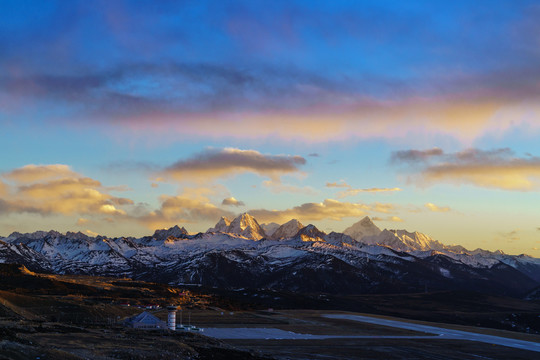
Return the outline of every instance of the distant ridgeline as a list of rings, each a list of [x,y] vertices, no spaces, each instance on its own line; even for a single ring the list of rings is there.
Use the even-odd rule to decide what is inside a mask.
[[[91,237],[81,233],[36,232],[29,234],[14,233],[6,238],[0,238],[0,262],[25,265],[30,271],[129,277],[142,280],[175,284],[198,284],[228,288],[265,288],[304,292],[352,294],[373,293],[391,293],[445,290],[471,290],[492,294],[522,297],[540,285],[540,260],[526,255],[508,255],[498,251],[492,252],[479,249],[470,251],[460,246],[447,246],[421,233],[402,230],[380,230],[367,216],[341,233],[324,233],[312,225],[305,226],[295,219],[283,224],[260,224],[247,212],[232,220],[223,218],[207,232],[190,235],[186,229],[176,226],[169,229],[157,230],[154,235],[140,238],[124,237],[117,238]],[[8,267],[1,271],[16,271],[16,268]]]

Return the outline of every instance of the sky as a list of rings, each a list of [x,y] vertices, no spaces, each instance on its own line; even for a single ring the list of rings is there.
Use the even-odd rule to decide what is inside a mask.
[[[49,229],[115,236],[142,236],[178,224],[191,232],[204,231],[221,218],[249,212],[261,223],[283,223],[295,217],[326,232],[341,231],[367,215],[381,228],[421,231],[446,244],[540,256],[540,6],[537,1],[514,0],[488,1],[254,1],[4,1],[0,4],[0,235]]]

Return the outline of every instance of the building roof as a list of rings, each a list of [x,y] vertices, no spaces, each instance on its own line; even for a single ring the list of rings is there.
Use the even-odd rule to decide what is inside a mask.
[[[150,325],[153,324],[158,324],[162,322],[162,320],[161,320],[155,316],[145,311],[143,311],[143,312],[133,317],[127,319],[126,321],[129,323],[142,323]]]

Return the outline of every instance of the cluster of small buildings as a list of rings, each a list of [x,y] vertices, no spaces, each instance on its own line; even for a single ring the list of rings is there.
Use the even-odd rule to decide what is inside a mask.
[[[161,308],[161,306],[157,304],[138,305],[132,305],[128,302],[124,302],[119,304],[121,306],[132,307],[150,310],[156,310]]]

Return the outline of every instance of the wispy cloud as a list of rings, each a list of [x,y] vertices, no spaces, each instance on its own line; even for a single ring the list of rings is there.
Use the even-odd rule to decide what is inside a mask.
[[[420,150],[411,150],[397,151],[392,153],[390,161],[393,163],[407,162],[410,163],[416,163],[420,161],[428,161],[430,158],[442,156],[444,153],[442,149],[438,148],[432,148],[434,149]]]
[[[96,237],[100,234],[98,233],[97,233],[91,230],[87,229],[86,231],[85,229],[85,233],[90,236],[92,237]]]
[[[79,218],[76,223],[76,225],[81,226],[88,224],[90,221],[89,219],[83,218]]]
[[[513,231],[505,232],[499,232],[497,235],[498,239],[508,243],[512,243],[520,240],[520,231],[518,230],[511,230]]]
[[[447,206],[438,206],[432,203],[429,203],[429,202],[424,205],[429,211],[436,212],[447,212],[451,211],[451,208]]]
[[[263,181],[262,185],[267,188],[271,191],[275,193],[282,193],[284,192],[301,194],[314,195],[318,193],[313,187],[309,186],[300,186],[288,184],[284,183],[278,179],[279,180],[267,180]]]
[[[351,186],[345,182],[343,181],[339,181],[341,182],[334,182],[332,183],[328,182],[326,183],[326,187],[333,188],[351,188]]]
[[[326,187],[333,188],[345,188],[346,190],[341,191],[336,194],[338,198],[344,198],[350,196],[354,196],[360,193],[374,193],[391,192],[402,191],[402,189],[397,187],[393,188],[354,188],[350,185],[343,181],[340,182],[326,183]]]
[[[404,220],[397,216],[381,217],[376,216],[371,219],[374,221],[380,221],[397,222],[404,222]]]
[[[525,157],[517,157],[511,149],[503,148],[488,151],[477,149],[469,149],[455,153],[446,153],[438,151],[427,158],[422,151],[412,150],[397,152],[392,155],[392,159],[402,159],[409,164],[415,165],[418,172],[409,177],[409,180],[423,186],[439,183],[468,184],[474,185],[479,187],[519,191],[535,191],[540,189],[540,157],[531,156]]]
[[[400,188],[394,187],[396,188],[375,188],[359,189],[351,188],[344,191],[338,192],[337,195],[338,198],[342,198],[356,195],[360,193],[374,193],[393,192],[402,191],[402,189]]]

